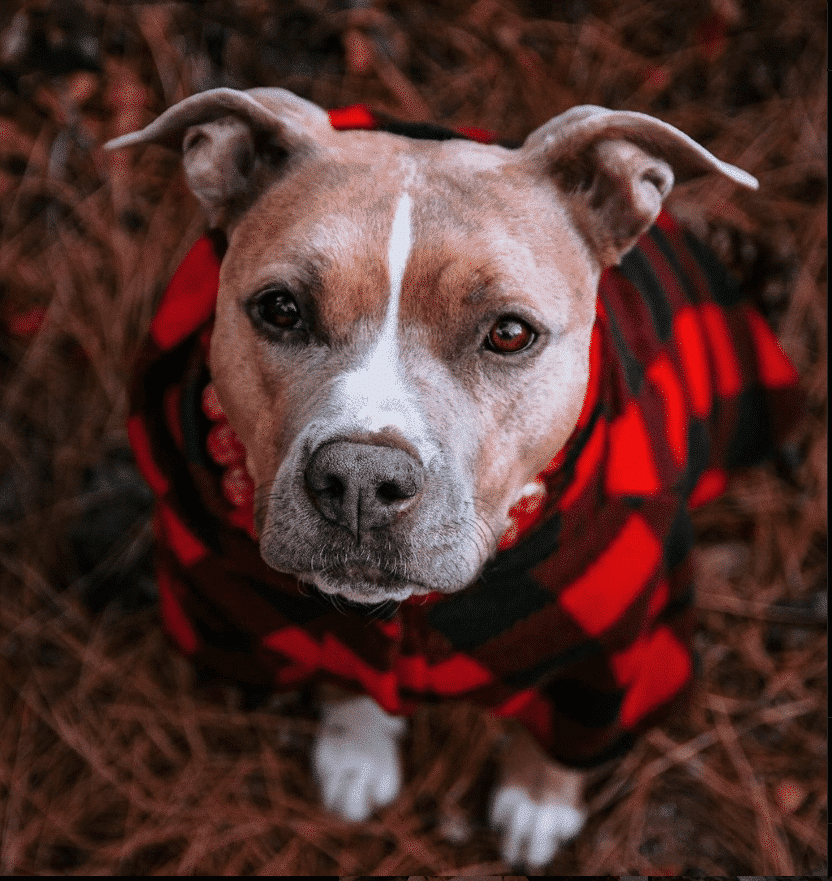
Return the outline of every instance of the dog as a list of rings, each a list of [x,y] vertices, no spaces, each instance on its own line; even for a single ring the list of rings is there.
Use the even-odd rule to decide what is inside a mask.
[[[187,183],[206,213],[209,229],[185,258],[162,299],[136,370],[128,432],[140,468],[159,499],[155,517],[162,616],[171,636],[194,661],[244,682],[283,691],[321,682],[321,720],[311,760],[326,807],[356,822],[394,800],[403,782],[397,747],[408,716],[421,701],[470,699],[508,720],[490,812],[506,863],[542,867],[585,824],[584,769],[613,758],[686,698],[691,682],[691,508],[720,494],[730,469],[758,462],[776,448],[794,424],[796,373],[765,324],[706,248],[681,229],[662,206],[676,179],[709,172],[748,189],[758,183],[668,124],[644,114],[576,106],[537,129],[517,148],[498,146],[485,132],[396,123],[358,106],[329,113],[283,89],[219,89],[184,99],[142,130],[110,141],[111,150],[153,142],[181,151]]]

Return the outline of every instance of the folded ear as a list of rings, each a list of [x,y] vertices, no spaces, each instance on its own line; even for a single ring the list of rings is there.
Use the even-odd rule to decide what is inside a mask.
[[[144,143],[157,143],[183,151],[183,164],[190,187],[202,205],[212,227],[225,227],[252,195],[255,179],[264,167],[290,155],[312,151],[332,131],[327,113],[318,106],[282,89],[274,88],[253,89],[245,92],[227,88],[218,88],[191,96],[170,108],[142,130],[113,139],[104,145],[106,149],[117,149]]]
[[[616,264],[654,222],[676,178],[683,179],[702,173],[717,172],[748,188],[757,189],[758,181],[746,172],[720,160],[678,129],[653,117],[636,112],[616,111],[587,105],[576,107],[553,119],[530,134],[520,150],[523,163],[534,172],[546,175],[560,188],[574,222],[603,267]]]

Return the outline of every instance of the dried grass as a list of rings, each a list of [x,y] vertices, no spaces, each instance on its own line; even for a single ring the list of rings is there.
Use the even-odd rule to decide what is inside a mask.
[[[823,8],[820,3],[722,0],[544,2],[505,0],[348,4],[332,2],[163,4],[29,1],[0,16],[0,402],[0,873],[494,874],[506,871],[484,824],[484,801],[496,728],[488,718],[464,706],[419,713],[404,752],[410,778],[400,800],[369,823],[353,827],[320,811],[306,758],[315,718],[300,700],[250,710],[239,690],[196,683],[191,668],[164,643],[151,595],[146,495],[124,456],[125,387],[130,364],[162,286],[201,226],[172,157],[150,148],[139,157],[104,155],[102,141],[145,122],[171,102],[209,85],[282,85],[329,107],[363,101],[394,115],[495,129],[512,141],[571,104],[589,102],[656,113],[761,178],[760,192],[746,195],[710,180],[684,187],[674,199],[675,210],[718,249],[770,316],[801,373],[810,404],[798,461],[785,479],[771,470],[752,473],[698,518],[702,543],[697,551],[702,684],[690,714],[647,736],[619,765],[594,775],[588,829],[549,868],[554,873],[665,875],[826,875],[826,306],[826,106]]]

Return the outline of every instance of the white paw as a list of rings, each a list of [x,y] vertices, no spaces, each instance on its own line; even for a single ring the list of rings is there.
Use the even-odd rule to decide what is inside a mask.
[[[397,743],[406,727],[406,720],[386,714],[370,697],[360,697],[323,704],[321,710],[321,724],[312,754],[313,771],[320,787],[324,805],[330,810],[351,821],[366,820],[377,807],[387,805],[395,799],[401,789],[402,775]]]
[[[501,853],[504,861],[509,865],[536,868],[546,865],[554,856],[562,845],[579,833],[585,821],[585,813],[571,805],[556,801],[541,803],[532,800],[526,791],[517,787],[506,786],[498,789],[491,804],[490,817],[491,827],[501,833]]]

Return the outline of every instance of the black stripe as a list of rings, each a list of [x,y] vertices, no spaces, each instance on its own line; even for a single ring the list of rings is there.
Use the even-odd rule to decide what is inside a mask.
[[[711,454],[711,441],[706,424],[698,418],[693,418],[688,421],[688,462],[684,478],[682,482],[682,491],[685,497],[689,496],[699,479],[710,464]]]
[[[688,301],[696,304],[702,300],[702,292],[696,288],[679,260],[676,250],[659,227],[653,226],[649,232],[651,238],[668,263]],[[696,258],[696,254],[691,254],[695,262],[699,262]]]
[[[670,529],[665,538],[663,550],[666,567],[671,572],[687,558],[695,542],[695,535],[687,505],[680,505]]]
[[[188,371],[193,374],[187,378],[182,387],[182,395],[180,405],[180,413],[186,456],[189,461],[202,467],[216,467],[215,463],[211,462],[206,454],[205,441],[211,422],[204,413],[201,406],[202,394],[209,380],[208,368],[203,365],[200,371]]]
[[[625,694],[624,690],[605,691],[594,688],[586,681],[574,679],[558,679],[545,686],[545,695],[552,701],[557,711],[567,716],[587,728],[603,728],[614,724],[618,718]]]
[[[600,643],[588,639],[562,653],[548,658],[533,666],[520,671],[504,674],[502,678],[506,685],[522,690],[529,687],[538,687],[557,674],[557,672],[569,666],[586,660],[598,654],[602,648]]]
[[[516,623],[550,606],[554,600],[551,591],[542,589],[528,574],[512,574],[503,578],[483,576],[481,580],[460,593],[450,596],[435,604],[428,612],[426,617],[430,625],[445,636],[457,650],[469,652],[509,629]]]
[[[673,317],[672,310],[665,291],[645,254],[636,247],[626,254],[619,267],[620,271],[641,293],[650,312],[654,327],[658,338],[664,341],[668,340],[671,334]]]
[[[663,609],[658,617],[658,620],[665,623],[672,623],[674,619],[688,612],[693,605],[695,597],[695,590],[693,585],[689,585],[687,589],[681,594],[670,601]]]
[[[498,580],[503,581],[526,573],[552,555],[558,550],[558,539],[561,527],[561,514],[556,511],[536,529],[512,547],[500,552],[497,557],[487,564],[482,574],[484,580]]]
[[[206,581],[205,565],[211,566],[211,577],[224,577],[225,573],[213,563],[202,561],[187,569],[180,563],[172,550],[166,550],[161,552],[167,570],[172,572],[175,578],[186,586],[187,592],[185,599],[184,611],[190,624],[196,629],[200,637],[206,644],[224,652],[250,655],[257,650],[259,640],[251,630],[242,630],[231,624],[224,610],[200,590],[200,584]],[[235,580],[232,575],[229,583],[233,585]]]
[[[210,241],[214,251],[217,261],[221,263],[225,255],[228,246],[227,237],[224,230],[213,228],[206,231],[206,236]]]
[[[605,301],[608,328],[611,334],[624,371],[627,385],[632,395],[637,397],[642,386],[644,377],[644,368],[630,351],[615,318],[614,312]]]
[[[570,757],[565,758],[558,755],[555,749],[551,756],[566,766],[578,769],[592,769],[622,756],[631,750],[635,742],[633,735],[627,732],[623,734],[603,750],[588,758],[576,760]]]
[[[247,589],[256,594],[271,606],[290,623],[302,626],[309,622],[340,611],[332,599],[309,584],[304,584],[305,594],[292,594],[257,578],[244,578]],[[290,579],[294,577],[286,574],[286,578]],[[339,600],[339,605],[343,602]]]
[[[179,345],[149,366],[143,378],[146,393],[147,409],[143,418],[153,445],[152,454],[158,469],[171,481],[171,488],[165,500],[174,506],[178,514],[184,521],[209,548],[219,553],[218,521],[206,510],[192,477],[188,458],[179,451],[168,429],[163,408],[164,392],[171,386],[170,377],[180,377],[186,368],[187,361],[191,354],[186,345]]]
[[[443,126],[427,122],[412,122],[400,120],[377,113],[374,113],[375,117],[378,123],[378,130],[415,139],[420,139],[441,141],[455,139],[472,140],[464,135]]]
[[[726,452],[726,465],[728,469],[740,468],[759,464],[774,455],[775,447],[772,425],[772,419],[768,397],[764,389],[755,385],[742,390],[736,400],[737,411],[735,421],[735,428]]]
[[[687,231],[683,231],[683,236],[686,244],[707,278],[713,299],[720,305],[724,307],[735,306],[744,299],[740,284],[734,276],[729,273],[711,250],[697,238]]]

